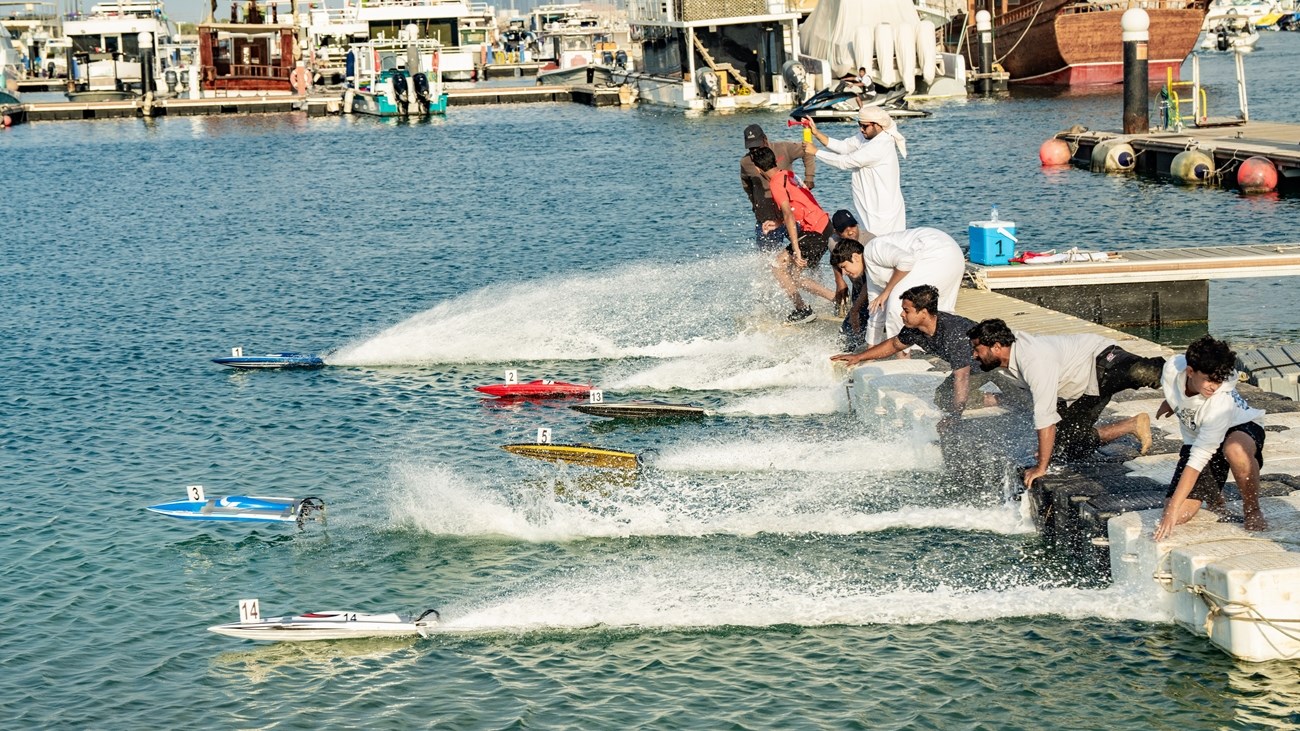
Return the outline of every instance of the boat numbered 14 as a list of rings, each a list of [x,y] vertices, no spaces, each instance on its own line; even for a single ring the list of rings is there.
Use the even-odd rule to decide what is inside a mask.
[[[440,614],[435,609],[427,609],[419,615],[408,619],[394,613],[371,614],[352,611],[330,611],[308,612],[298,615],[261,618],[258,599],[240,600],[240,621],[208,627],[208,631],[231,637],[264,641],[314,641],[348,639],[416,636],[427,637],[429,630],[440,621]]]

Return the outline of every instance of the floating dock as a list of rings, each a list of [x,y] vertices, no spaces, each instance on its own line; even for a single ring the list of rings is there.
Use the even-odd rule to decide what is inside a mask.
[[[1129,144],[1134,152],[1134,171],[1145,174],[1172,177],[1171,168],[1175,156],[1187,150],[1199,150],[1207,154],[1215,163],[1206,183],[1235,186],[1238,166],[1249,157],[1262,157],[1272,162],[1279,175],[1279,184],[1300,185],[1300,125],[1282,123],[1224,120],[1216,124],[1174,131],[1127,135],[1110,131],[1068,131],[1059,133],[1054,137],[1069,143],[1072,153],[1071,162],[1082,167],[1094,167],[1093,151],[1102,142],[1120,142]]]
[[[968,277],[980,288],[995,291],[1097,323],[1118,327],[1155,326],[1208,321],[1209,282],[1216,279],[1244,279],[1300,275],[1300,243],[1121,250],[1117,259],[1095,262],[990,266],[967,264]],[[1040,247],[1022,242],[1024,248],[1035,249]]]
[[[216,96],[193,99],[168,98],[156,100],[148,107],[140,99],[94,102],[36,102],[23,104],[20,108],[27,121],[47,121],[236,114],[307,112],[310,116],[339,113],[342,107],[342,90],[335,93],[318,92],[307,97],[291,95],[239,96]],[[464,106],[493,104],[575,102],[597,107],[616,106],[622,104],[618,87],[582,84],[573,84],[562,86],[541,86],[537,85],[448,89],[448,106]]]
[[[1221,523],[1207,509],[1159,543],[1152,538],[1182,445],[1175,419],[1153,420],[1154,444],[1150,454],[1141,457],[1135,444],[1120,440],[1102,448],[1097,459],[1042,478],[1019,497],[1022,514],[1032,518],[1046,545],[1098,577],[1108,577],[1137,601],[1147,602],[1173,621],[1244,661],[1300,658],[1300,476],[1300,404],[1241,383],[1239,388],[1250,403],[1269,412],[1261,421],[1268,433],[1261,479],[1261,506],[1271,530],[1252,534],[1236,523]],[[1005,473],[1008,485],[1019,486],[1010,447],[1031,450],[1035,434],[1024,414],[998,406],[968,409],[958,429],[939,440],[935,427],[941,414],[933,402],[933,391],[947,374],[916,358],[865,363],[850,369],[850,405],[864,422],[932,436],[949,471],[975,470],[985,483]],[[1167,347],[988,290],[962,289],[956,312],[975,320],[1000,316],[1014,329],[1044,334],[1098,333],[1112,338],[1128,351],[1143,355],[1172,354]],[[1162,399],[1157,391],[1124,392],[1112,401],[1101,421],[1155,411]]]

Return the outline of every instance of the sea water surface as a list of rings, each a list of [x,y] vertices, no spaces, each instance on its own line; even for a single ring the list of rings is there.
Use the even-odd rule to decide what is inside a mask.
[[[0,240],[0,475],[0,716],[9,728],[323,728],[1282,728],[1300,724],[1300,676],[1294,663],[1243,665],[1162,620],[1149,606],[1048,555],[996,474],[944,483],[932,444],[848,414],[829,328],[779,326],[788,308],[747,239],[753,224],[736,178],[743,126],[758,121],[774,139],[796,139],[780,114],[701,115],[560,105],[453,108],[445,120],[417,123],[287,115],[29,124],[0,134],[5,228]],[[1113,91],[933,102],[931,118],[902,121],[911,154],[902,168],[910,222],[961,233],[995,202],[1030,246],[1104,249],[1297,241],[1297,198],[1182,188],[1162,181],[1039,168],[1036,146],[1063,127],[1117,128],[1122,98]],[[238,600],[257,597],[266,616],[313,610],[440,611],[445,621],[429,639],[262,645],[213,635],[204,628],[236,619]],[[610,399],[657,398],[704,405],[715,413],[703,422],[642,426],[592,420],[558,403],[503,404],[478,398],[471,386],[499,381],[505,371],[602,385]],[[204,484],[208,494],[319,495],[329,504],[329,524],[304,529],[189,524],[144,512],[144,506],[182,497],[185,484]],[[1293,342],[1300,331],[1295,283],[1286,279],[1214,284],[1210,330],[1241,344]],[[499,450],[545,425],[557,439],[643,452],[649,467],[626,479],[524,460]],[[1268,34],[1248,61],[1254,118],[1296,122],[1291,80],[1300,34]],[[320,371],[235,373],[208,362],[232,348],[326,352],[331,366]],[[1236,108],[1230,57],[1205,58],[1213,114]],[[847,175],[821,171],[815,193],[829,210],[850,205]]]

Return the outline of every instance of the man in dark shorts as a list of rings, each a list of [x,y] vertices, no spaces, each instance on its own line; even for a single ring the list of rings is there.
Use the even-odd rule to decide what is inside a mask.
[[[750,157],[759,170],[767,175],[773,202],[781,213],[783,222],[791,243],[775,258],[773,272],[778,282],[792,301],[794,309],[786,319],[790,322],[806,322],[815,318],[814,312],[804,301],[799,292],[800,288],[830,300],[835,300],[835,293],[816,282],[805,277],[803,272],[817,267],[827,250],[832,232],[830,218],[820,206],[807,188],[802,186],[791,171],[779,169],[775,155],[768,146],[751,149]],[[846,288],[838,272],[835,275],[837,290]]]
[[[795,161],[802,159],[804,173],[803,180],[809,190],[813,190],[816,165],[816,153],[809,153],[802,142],[769,141],[760,125],[752,124],[744,128],[743,137],[748,152],[740,159],[740,170],[742,187],[750,201],[756,222],[755,234],[757,247],[763,251],[778,251],[788,243],[786,231],[779,210],[772,200],[767,176],[753,164],[748,151],[761,147],[767,147],[773,150],[777,161],[777,166],[783,170],[793,170]]]
[[[1165,399],[1157,411],[1157,419],[1172,414],[1178,417],[1184,445],[1168,492],[1165,510],[1154,536],[1157,541],[1170,537],[1174,527],[1190,520],[1204,503],[1217,508],[1223,504],[1222,491],[1230,470],[1242,496],[1245,529],[1253,531],[1266,530],[1268,526],[1260,509],[1258,496],[1265,432],[1257,420],[1265,414],[1263,410],[1250,407],[1237,390],[1236,355],[1226,343],[1206,335],[1190,344],[1185,355],[1174,356],[1167,361],[1162,371],[1161,384]]]
[[[968,402],[970,392],[993,380],[996,375],[971,367],[979,365],[974,358],[967,332],[976,325],[973,321],[952,313],[940,312],[938,308],[939,292],[932,285],[919,285],[901,293],[903,327],[897,335],[859,353],[848,353],[832,356],[831,360],[849,365],[889,357],[914,345],[948,363],[953,371],[935,391],[935,403],[945,414],[940,426],[947,426],[959,419]]]
[[[1150,416],[1145,413],[1101,426],[1095,424],[1112,397],[1120,391],[1144,387],[1159,388],[1163,357],[1144,358],[1125,351],[1114,341],[1096,334],[1040,335],[1012,331],[1001,318],[981,321],[967,333],[977,361],[984,372],[1005,367],[1010,375],[1030,391],[1038,440],[1036,465],[1026,468],[1023,478],[1026,488],[1047,472],[1053,454],[1059,452],[1068,462],[1086,458],[1100,446],[1130,433],[1138,439],[1142,455],[1148,451],[1151,443]]]

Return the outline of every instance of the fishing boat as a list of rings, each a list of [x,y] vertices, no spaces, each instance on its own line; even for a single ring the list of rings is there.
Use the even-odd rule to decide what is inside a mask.
[[[1013,83],[1044,85],[1074,85],[1119,84],[1123,77],[1123,49],[1120,20],[1130,4],[1111,0],[1008,0],[1001,5],[1004,10],[993,14],[993,41],[995,61],[1003,67]],[[1165,81],[1169,72],[1178,79],[1182,63],[1195,46],[1207,11],[1206,0],[1149,0],[1141,4],[1149,18],[1148,71],[1151,82]],[[968,61],[973,64],[975,50],[967,44]],[[971,28],[968,37],[977,37]]]
[[[343,0],[341,7],[312,6],[304,24],[312,49],[330,49],[329,57],[343,57],[346,48],[371,42],[394,41],[405,37],[410,26],[415,26],[416,40],[438,42],[440,69],[444,79],[450,81],[469,81],[475,78],[476,71],[493,39],[489,37],[495,30],[494,14],[487,5],[466,0]]]
[[[754,107],[793,107],[798,101],[782,76],[782,68],[799,53],[798,24],[802,14],[791,11],[784,0],[737,0],[716,3],[666,0],[660,2],[631,4],[628,9],[631,40],[641,44],[641,61],[634,69],[620,69],[613,74],[613,82],[633,86],[640,102],[690,110],[721,110]]]
[[[170,20],[160,0],[116,0],[93,5],[88,13],[71,15],[63,24],[64,34],[68,37],[76,64],[75,89],[69,96],[79,101],[91,101],[129,97],[135,95],[129,90],[142,84],[142,51],[150,51],[153,78],[162,80],[169,54],[160,53],[161,47],[172,44],[178,34],[175,23]],[[140,45],[142,37],[150,44],[143,50]]]
[[[352,70],[344,96],[344,108],[348,113],[385,117],[404,117],[445,115],[448,97],[444,90],[440,71],[441,47],[437,39],[415,38],[412,32],[404,39],[393,41],[380,40],[357,44],[350,49],[348,67]]]
[[[395,613],[370,614],[361,612],[336,610],[308,612],[297,615],[261,618],[258,612],[256,599],[240,601],[241,621],[209,627],[209,631],[229,637],[262,641],[312,641],[413,636],[427,636],[429,629],[441,621],[437,610],[429,609],[412,618],[405,618]]]

